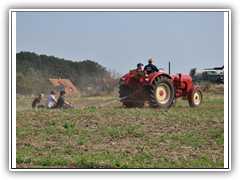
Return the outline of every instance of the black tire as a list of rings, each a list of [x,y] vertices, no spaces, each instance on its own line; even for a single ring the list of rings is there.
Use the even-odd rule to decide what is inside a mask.
[[[172,84],[169,78],[162,75],[155,78],[151,86],[148,86],[146,89],[146,95],[147,99],[149,102],[150,107],[154,107],[167,108],[171,106],[173,102],[174,96],[174,89]]]
[[[174,97],[173,100],[172,104],[169,106],[171,107],[175,106],[177,102],[177,98]]]
[[[132,89],[129,87],[125,85],[120,85],[119,90],[119,98],[123,98],[124,97],[129,96],[129,97],[123,99],[126,100],[127,100],[131,98],[130,96],[128,95],[132,95],[133,93],[133,89]],[[140,104],[141,103],[129,102],[123,102],[123,105],[128,108],[132,108],[136,107],[140,108],[144,106],[144,103]]]
[[[189,100],[189,105],[192,107],[196,107],[201,105],[202,104],[203,96],[202,90],[200,88],[196,88],[193,93],[192,98],[192,100]]]

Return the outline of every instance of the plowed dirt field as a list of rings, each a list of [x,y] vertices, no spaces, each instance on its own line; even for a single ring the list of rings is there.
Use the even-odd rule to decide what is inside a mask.
[[[57,109],[52,110],[46,109],[42,109],[34,110],[30,109],[32,100],[17,100],[16,113],[16,156],[17,168],[224,168],[224,101],[223,94],[219,93],[204,93],[204,98],[202,106],[194,108],[190,108],[187,101],[182,100],[178,100],[176,106],[168,109],[153,109],[146,105],[142,108],[128,108],[122,107],[122,102],[116,102],[96,109],[91,107],[106,103],[117,98],[117,95],[102,97],[87,97],[76,99],[72,99],[66,98],[67,101],[74,100],[74,109],[61,110]],[[45,103],[45,99],[40,103]]]

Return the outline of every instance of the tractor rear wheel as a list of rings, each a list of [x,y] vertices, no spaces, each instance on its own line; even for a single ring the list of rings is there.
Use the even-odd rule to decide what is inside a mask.
[[[171,107],[175,106],[177,102],[177,98],[174,97],[172,104],[169,106]]]
[[[173,102],[174,96],[174,89],[170,79],[164,76],[159,76],[155,78],[151,86],[147,87],[147,91],[146,93],[147,99],[149,102],[150,107],[156,107],[167,108],[171,106]]]
[[[203,98],[203,94],[200,88],[196,88],[193,93],[192,98],[192,100],[189,100],[189,105],[192,107],[200,106],[202,103]]]
[[[127,100],[131,98],[130,95],[134,94],[133,93],[133,89],[132,89],[129,87],[125,85],[120,85],[119,90],[119,98],[124,98],[124,99],[122,100]],[[144,106],[144,103],[128,102],[123,102],[123,106],[124,105],[128,108],[132,108],[136,107],[140,108]],[[125,96],[130,96],[128,97]],[[123,97],[127,97],[125,98]]]

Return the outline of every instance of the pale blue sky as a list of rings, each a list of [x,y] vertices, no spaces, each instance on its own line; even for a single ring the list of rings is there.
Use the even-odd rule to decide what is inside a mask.
[[[153,58],[155,65],[159,68],[164,68],[168,73],[168,62],[171,61],[171,74],[181,73],[185,74],[189,74],[190,69],[195,67],[200,69],[221,66],[224,64],[224,12],[17,12],[17,31],[16,48],[17,52],[24,51],[34,52],[40,54],[52,55],[56,57],[74,61],[82,61],[88,59],[95,61],[109,69],[115,69],[122,74],[126,73],[131,69],[136,68],[136,64],[140,62],[146,65],[149,58]]]

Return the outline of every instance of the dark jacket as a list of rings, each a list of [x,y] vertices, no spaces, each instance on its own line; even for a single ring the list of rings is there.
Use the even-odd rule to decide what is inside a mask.
[[[158,72],[159,71],[157,67],[156,66],[152,64],[149,64],[145,66],[144,69],[145,70],[146,70],[148,75],[154,72]]]
[[[38,103],[39,104],[41,100],[40,100],[39,96],[37,99],[36,97],[32,103],[32,108],[36,108],[36,103]]]
[[[62,108],[64,104],[65,98],[62,96],[61,95],[58,99],[57,103],[56,103],[58,108]]]

